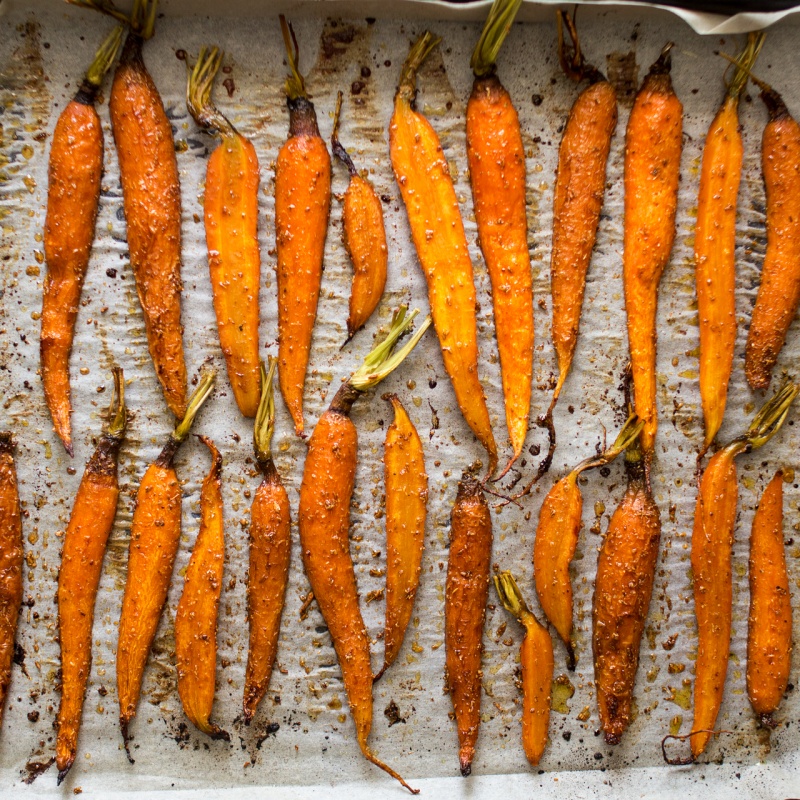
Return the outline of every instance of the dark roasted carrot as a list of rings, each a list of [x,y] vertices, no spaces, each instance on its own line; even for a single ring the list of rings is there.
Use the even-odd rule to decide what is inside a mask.
[[[247,417],[255,417],[260,395],[259,346],[259,311],[260,251],[258,241],[258,213],[259,163],[254,146],[210,102],[212,86],[224,55],[215,47],[201,49],[196,63],[189,76],[187,91],[187,106],[198,124],[211,134],[219,134],[220,142],[209,157],[204,192],[205,233],[214,306],[221,347],[225,358],[228,376],[240,412]]]
[[[354,268],[347,324],[348,330],[348,341],[363,327],[378,305],[384,290],[387,274],[388,252],[383,213],[381,202],[371,183],[359,174],[347,151],[338,139],[338,132],[343,92],[339,91],[337,97],[331,141],[332,153],[348,168],[349,182],[343,200],[343,241]]]
[[[200,527],[185,575],[184,583],[175,618],[175,652],[179,694],[185,714],[198,729],[212,738],[229,740],[229,734],[210,721],[214,699],[216,678],[217,632],[217,619],[221,594],[225,553],[223,504],[221,486],[222,457],[210,438],[199,436],[210,452],[213,462],[203,484],[200,499]]]
[[[751,33],[746,47],[739,57],[741,63],[727,89],[722,103],[709,129],[704,147],[697,207],[697,218],[694,247],[700,342],[699,378],[705,428],[704,451],[711,445],[722,423],[726,405],[728,384],[731,372],[737,326],[735,310],[735,269],[736,215],[743,154],[743,147],[738,117],[739,101],[751,69],[763,44],[764,34]]]
[[[124,381],[121,368],[114,371],[115,389],[109,412],[109,425],[87,465],[76,496],[65,535],[57,591],[59,637],[61,652],[61,700],[57,717],[56,763],[59,772],[58,783],[62,782],[75,760],[84,698],[92,661],[92,632],[95,604],[107,542],[114,523],[119,493],[118,474],[118,454],[126,433],[127,413],[124,398]]]
[[[280,386],[283,397],[291,415],[298,435],[303,433],[303,391],[320,290],[324,249],[330,209],[331,189],[331,168],[330,157],[324,141],[320,136],[314,107],[308,98],[303,79],[298,70],[299,52],[292,28],[281,15],[280,19],[290,72],[285,85],[289,115],[289,137],[278,154],[275,183],[275,220],[277,255],[278,319],[279,346],[278,350]]]
[[[617,744],[630,723],[635,679],[638,666],[641,637],[644,630],[654,582],[661,528],[660,514],[651,494],[646,474],[645,456],[638,439],[628,448],[625,458],[628,485],[625,495],[613,515],[599,554],[593,599],[592,636],[596,689],[602,729],[608,744]]]
[[[0,432],[0,724],[2,719],[10,683],[15,649],[15,642],[18,619],[22,602],[23,584],[23,548],[21,514],[14,457],[14,442],[10,432]]]
[[[390,126],[390,149],[393,168],[408,215],[413,240],[427,283],[432,316],[441,347],[444,365],[451,380],[459,406],[466,421],[489,455],[489,475],[494,473],[497,461],[497,451],[483,389],[478,376],[478,353],[473,270],[459,207],[449,170],[438,136],[428,120],[414,108],[417,69],[441,39],[426,31],[411,48],[402,71]]]
[[[355,574],[349,547],[350,504],[353,490],[357,457],[357,432],[349,416],[352,405],[361,394],[377,384],[400,364],[428,328],[431,319],[426,319],[408,343],[392,356],[393,345],[411,323],[417,311],[407,316],[403,307],[395,316],[388,337],[372,351],[361,368],[340,387],[328,409],[321,417],[310,439],[302,479],[298,517],[301,549],[305,570],[318,606],[327,626],[336,652],[355,725],[357,741],[364,756],[416,794],[396,772],[379,760],[370,750],[367,742],[372,723],[372,676],[369,641],[359,606]]]
[[[540,604],[545,615],[563,641],[567,651],[568,669],[575,670],[576,658],[572,641],[573,619],[573,594],[569,568],[577,546],[581,523],[583,499],[578,480],[584,471],[608,464],[627,448],[640,434],[643,423],[633,414],[625,423],[612,447],[600,455],[587,458],[551,488],[541,507],[534,545],[533,557],[535,585]]]
[[[764,491],[753,521],[750,545],[749,571],[750,601],[748,632],[746,681],[749,700],[763,727],[774,728],[778,725],[773,716],[786,692],[791,664],[792,644],[792,615],[791,600],[784,548],[783,519],[783,494],[784,472],[779,470]]]
[[[388,395],[388,399],[394,410],[394,420],[387,430],[384,452],[384,478],[386,501],[385,511],[387,556],[386,561],[386,620],[384,634],[384,663],[375,680],[379,678],[394,661],[399,653],[412,612],[420,577],[427,511],[428,483],[421,440],[412,422],[397,395]]]
[[[466,112],[467,155],[479,241],[491,279],[494,315],[504,394],[506,421],[513,452],[507,471],[520,455],[527,435],[531,393],[534,335],[532,278],[527,236],[525,156],[518,116],[509,94],[496,75],[495,59],[521,4],[521,0],[495,0],[470,62],[475,77]]]
[[[623,277],[634,394],[635,411],[645,424],[642,435],[642,444],[648,476],[654,448],[657,425],[656,389],[656,316],[659,282],[670,256],[675,234],[675,222],[682,141],[682,105],[673,90],[670,75],[672,45],[668,44],[650,69],[636,97],[627,125],[624,175],[625,201]]]
[[[523,698],[522,735],[523,747],[527,758],[532,765],[538,765],[547,743],[549,724],[554,663],[552,642],[549,632],[536,618],[527,606],[511,572],[503,572],[494,576],[495,588],[504,608],[516,618],[525,629],[525,633],[520,652]]]
[[[695,607],[698,629],[698,651],[695,674],[694,695],[694,716],[691,740],[692,753],[695,758],[704,751],[714,728],[723,697],[730,645],[732,601],[731,549],[733,542],[738,490],[735,457],[765,444],[779,430],[800,387],[787,383],[756,415],[745,434],[735,439],[711,458],[700,482],[693,527],[691,557]]]
[[[68,453],[72,456],[69,360],[80,298],[94,237],[103,167],[103,140],[102,127],[94,103],[104,77],[117,55],[124,30],[121,26],[114,29],[101,45],[76,94],[61,113],[53,132],[49,163],[47,216],[45,221],[44,248],[47,271],[43,291],[40,350],[43,389],[55,430]]]
[[[248,603],[249,647],[243,701],[244,721],[249,724],[267,690],[277,651],[281,620],[289,571],[291,544],[291,519],[288,495],[272,458],[270,446],[274,427],[274,376],[277,360],[270,359],[269,373],[265,372],[262,362],[262,393],[254,428],[254,447],[256,463],[263,477],[253,499],[249,535]]]
[[[174,561],[179,546],[181,527],[181,491],[173,461],[180,446],[188,435],[195,417],[212,390],[215,377],[214,372],[204,375],[189,401],[185,417],[172,433],[157,459],[148,467],[137,490],[136,505],[131,524],[127,574],[119,625],[116,668],[121,730],[128,755],[128,728],[137,710],[143,675],[152,642],[161,617],[171,580]]]
[[[470,775],[479,731],[482,684],[481,662],[483,649],[483,632],[489,587],[492,540],[491,514],[480,484],[473,476],[465,472],[459,484],[456,498],[451,514],[450,542],[445,593],[445,635],[446,685],[451,696],[458,733],[460,771],[464,777]]]

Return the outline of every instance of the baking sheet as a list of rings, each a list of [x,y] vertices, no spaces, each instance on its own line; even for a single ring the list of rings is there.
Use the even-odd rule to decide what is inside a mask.
[[[47,160],[51,132],[110,21],[50,1],[15,7],[0,21],[0,258],[0,379],[3,426],[15,431],[26,544],[25,598],[18,636],[20,650],[0,738],[0,785],[19,787],[27,766],[53,755],[59,659],[54,599],[63,528],[110,397],[112,364],[124,366],[132,419],[120,461],[121,501],[107,556],[96,609],[94,658],[76,763],[63,788],[56,791],[54,767],[24,793],[31,797],[75,790],[100,796],[133,791],[210,794],[224,786],[250,797],[258,786],[285,787],[278,796],[363,796],[404,791],[359,756],[335,655],[316,607],[303,622],[298,615],[307,587],[295,538],[278,658],[269,693],[251,730],[239,722],[247,642],[245,614],[246,530],[251,495],[258,482],[250,452],[251,424],[239,416],[227,382],[214,324],[201,216],[204,172],[210,142],[184,108],[185,66],[174,54],[212,41],[225,49],[234,92],[215,91],[219,106],[254,143],[261,161],[262,353],[276,352],[273,202],[274,159],[286,135],[283,52],[276,19],[197,16],[174,12],[161,19],[144,55],[175,128],[183,201],[185,347],[191,374],[210,363],[219,369],[218,389],[196,423],[196,432],[212,436],[223,453],[228,552],[220,619],[216,720],[233,734],[230,745],[197,734],[182,714],[175,684],[173,618],[199,517],[199,489],[209,461],[203,445],[189,440],[176,460],[184,495],[183,536],[168,603],[145,677],[143,697],[133,729],[134,766],[127,765],[118,731],[114,660],[132,506],[139,479],[169,431],[171,421],[152,370],[128,257],[116,160],[105,101],[98,107],[106,135],[106,169],[95,245],[83,295],[72,360],[76,458],[70,462],[52,431],[37,372]],[[695,498],[693,469],[702,429],[697,382],[697,319],[691,255],[702,138],[721,98],[723,63],[713,52],[737,50],[735,38],[703,38],[666,13],[586,9],[581,22],[583,49],[617,83],[621,116],[610,156],[606,202],[586,291],[581,342],[555,417],[559,443],[550,475],[521,511],[510,505],[495,512],[494,563],[514,570],[533,605],[531,546],[541,500],[553,481],[617,430],[621,417],[620,375],[627,357],[621,277],[623,132],[636,86],[667,39],[675,39],[673,79],[686,111],[677,243],[662,283],[658,325],[659,434],[653,486],[663,521],[661,555],[636,687],[637,717],[618,748],[602,743],[592,681],[589,611],[597,548],[624,488],[622,464],[612,465],[607,480],[595,472],[584,481],[584,527],[575,564],[578,670],[570,676],[575,696],[560,699],[552,715],[551,740],[538,772],[527,765],[519,742],[520,696],[515,682],[520,631],[491,595],[485,635],[483,720],[472,780],[457,777],[457,744],[449,697],[443,694],[443,600],[450,510],[461,470],[484,456],[462,419],[431,333],[403,367],[353,410],[361,444],[352,516],[352,550],[376,667],[382,660],[383,600],[366,601],[383,587],[384,556],[382,443],[391,415],[379,393],[397,391],[424,439],[430,491],[426,548],[416,610],[399,660],[375,688],[373,748],[413,784],[445,796],[528,792],[649,796],[678,791],[692,797],[744,789],[751,796],[785,796],[798,789],[800,697],[793,688],[780,709],[781,726],[769,737],[758,731],[744,691],[747,539],[753,508],[775,468],[797,469],[796,411],[778,438],[763,450],[740,458],[740,502],[734,557],[734,641],[720,727],[735,732],[711,743],[708,767],[664,768],[658,742],[672,727],[688,732],[696,636],[689,569],[689,541]],[[341,203],[334,199],[306,395],[306,420],[309,431],[343,378],[361,362],[377,329],[400,301],[427,311],[427,296],[387,154],[387,128],[400,65],[423,24],[408,18],[367,20],[355,4],[348,20],[326,19],[321,4],[310,4],[297,24],[302,66],[324,136],[330,135],[336,90],[345,89],[341,139],[384,200],[390,256],[387,291],[374,321],[342,352],[351,270],[341,239]],[[536,348],[531,420],[547,407],[555,366],[550,336],[549,255],[553,179],[560,131],[577,91],[559,72],[552,22],[516,24],[499,60],[500,74],[519,110],[527,156],[529,237],[534,272]],[[499,445],[506,442],[489,281],[477,243],[464,146],[464,110],[472,82],[467,63],[481,24],[449,21],[430,25],[445,40],[421,70],[419,103],[439,133],[454,176],[475,267],[483,380]],[[745,158],[738,227],[738,340],[723,439],[738,433],[761,401],[743,381],[744,342],[764,249],[764,198],[758,146],[766,115],[756,95],[741,103]],[[757,69],[800,110],[800,87],[791,80],[797,29],[783,24],[770,32]],[[274,451],[295,512],[304,452],[279,398]],[[785,486],[787,553],[792,587],[800,581],[798,486]],[[799,352],[795,324],[779,365],[794,370]],[[345,189],[346,171],[334,165],[333,192]],[[566,674],[563,649],[556,643],[556,675]],[[533,426],[528,445],[545,445],[545,433]],[[397,707],[396,725],[383,712],[393,703]],[[526,476],[539,460],[528,455]]]

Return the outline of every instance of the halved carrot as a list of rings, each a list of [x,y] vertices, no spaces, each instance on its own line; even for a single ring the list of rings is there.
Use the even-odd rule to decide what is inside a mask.
[[[263,477],[253,499],[249,535],[248,605],[249,647],[243,701],[244,723],[249,724],[267,690],[277,651],[281,620],[289,571],[291,544],[291,519],[289,499],[272,457],[270,448],[274,425],[274,377],[277,361],[271,358],[268,374],[261,363],[262,393],[254,428],[254,446],[256,462]]]
[[[393,371],[413,348],[430,325],[428,317],[401,350],[392,355],[393,345],[409,326],[417,312],[406,315],[404,306],[395,315],[388,336],[367,357],[364,363],[338,390],[328,409],[321,417],[310,439],[302,479],[298,517],[301,549],[305,570],[318,606],[327,626],[337,655],[355,726],[358,744],[365,758],[389,774],[414,793],[399,774],[378,759],[370,750],[367,742],[372,723],[372,675],[369,640],[360,610],[354,568],[349,547],[350,506],[354,484],[357,456],[357,433],[349,414],[355,400]]]
[[[147,469],[137,490],[136,505],[131,524],[127,576],[119,624],[116,671],[121,730],[128,757],[132,761],[128,746],[130,722],[136,714],[144,671],[150,650],[163,610],[171,580],[174,562],[180,541],[181,523],[181,491],[173,461],[180,446],[187,437],[197,414],[213,388],[215,377],[214,372],[204,375],[189,401],[184,419],[171,434],[159,456]]]
[[[57,717],[56,764],[59,772],[58,783],[63,781],[75,761],[84,698],[92,661],[92,632],[95,604],[107,542],[114,523],[119,493],[118,474],[118,454],[126,433],[127,413],[124,398],[124,381],[122,369],[114,369],[115,389],[110,408],[108,430],[101,436],[93,455],[87,464],[72,509],[64,539],[57,591],[59,639],[61,652],[61,699]]]
[[[521,0],[495,0],[470,62],[475,77],[466,112],[467,154],[479,240],[491,280],[496,335],[501,367],[507,425],[513,453],[504,474],[520,456],[527,435],[531,393],[534,335],[532,276],[527,234],[525,156],[518,116],[509,94],[496,75],[495,59],[521,4]]]
[[[214,306],[221,347],[225,358],[228,377],[239,409],[244,416],[255,417],[260,395],[259,349],[259,311],[260,251],[258,241],[258,210],[259,164],[254,146],[216,108],[210,100],[213,83],[224,56],[216,47],[209,49],[203,47],[189,76],[187,90],[187,106],[198,124],[211,135],[218,134],[221,141],[209,157],[204,192],[204,221]]]
[[[386,619],[384,635],[384,663],[374,680],[379,678],[394,661],[399,653],[412,612],[420,577],[427,511],[428,483],[421,440],[413,423],[396,394],[386,396],[394,411],[394,420],[387,430],[384,449],[384,479],[386,499]]]
[[[426,118],[414,109],[417,69],[440,40],[427,30],[412,47],[402,70],[390,126],[390,150],[393,169],[407,212],[413,240],[427,282],[431,311],[441,348],[445,368],[451,380],[459,406],[466,421],[489,455],[489,475],[494,474],[497,462],[497,451],[483,389],[478,376],[478,353],[473,270],[459,207],[449,170],[438,136]]]
[[[735,439],[711,458],[700,482],[692,536],[691,562],[693,575],[695,610],[698,628],[698,651],[695,673],[694,696],[694,716],[691,739],[692,757],[697,757],[705,750],[715,724],[723,697],[730,645],[732,601],[731,549],[733,542],[738,490],[735,456],[766,444],[779,430],[800,387],[787,382],[759,411],[745,434]]]
[[[73,455],[70,416],[71,412],[69,362],[80,297],[94,237],[103,167],[103,140],[102,127],[94,103],[106,73],[115,59],[121,43],[124,28],[119,26],[112,31],[100,47],[76,94],[61,113],[53,132],[49,163],[47,212],[44,236],[44,249],[47,272],[43,289],[40,350],[42,383],[46,402],[56,431],[69,455]]]
[[[383,213],[381,202],[371,183],[359,174],[346,150],[338,139],[338,131],[343,94],[338,91],[331,141],[332,153],[348,168],[349,182],[343,198],[343,240],[354,269],[347,324],[348,328],[348,341],[363,327],[378,305],[384,290],[387,273],[388,254]]]
[[[308,98],[303,79],[298,70],[299,51],[293,30],[282,15],[280,19],[290,72],[285,85],[289,115],[289,138],[278,153],[275,182],[275,220],[277,255],[278,318],[280,381],[281,392],[291,415],[298,435],[303,435],[303,391],[320,290],[324,250],[331,200],[331,162],[324,140],[320,136],[314,106]]]

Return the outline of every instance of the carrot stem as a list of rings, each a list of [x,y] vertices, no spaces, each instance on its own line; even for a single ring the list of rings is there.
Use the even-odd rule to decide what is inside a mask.
[[[396,96],[406,101],[413,107],[416,90],[416,83],[417,73],[421,65],[434,48],[441,42],[441,38],[429,31],[425,31],[411,48],[402,68]]]
[[[259,464],[268,462],[272,458],[271,451],[271,442],[274,430],[275,421],[274,378],[278,360],[270,355],[269,360],[269,370],[266,369],[263,360],[260,365],[262,391],[260,401],[256,415],[254,427],[254,448],[256,459]]]
[[[279,17],[290,73],[285,82],[285,92],[290,100],[295,100],[299,98],[307,98],[307,94],[304,80],[299,71],[299,46],[292,26],[282,13]]]
[[[114,28],[98,49],[93,60],[85,74],[85,82],[95,89],[99,89],[107,73],[117,56],[125,28],[121,25]]]
[[[490,75],[494,72],[496,59],[521,5],[522,0],[495,0],[488,15],[482,32],[471,57],[470,67],[476,77],[482,77]]]
[[[576,82],[586,79],[593,83],[605,80],[605,76],[594,66],[586,62],[582,52],[575,22],[577,11],[577,5],[571,18],[567,11],[557,10],[558,52],[560,65],[567,77]],[[565,26],[571,40],[571,46],[567,46],[563,33]]]
[[[187,106],[196,122],[210,133],[217,132],[224,136],[235,134],[235,128],[230,122],[214,105],[211,101],[211,94],[214,81],[221,65],[224,53],[215,46],[210,48],[203,46],[200,50],[197,60],[189,75],[186,96]]]

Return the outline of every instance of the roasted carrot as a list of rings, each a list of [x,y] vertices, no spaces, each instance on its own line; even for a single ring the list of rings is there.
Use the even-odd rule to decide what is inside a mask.
[[[348,342],[365,324],[379,303],[386,283],[388,254],[383,213],[381,203],[371,183],[359,174],[350,156],[339,140],[338,133],[343,94],[338,91],[331,141],[332,153],[348,168],[349,182],[343,198],[343,241],[354,268],[347,324],[348,330]]]
[[[116,667],[121,729],[129,760],[128,741],[129,725],[137,710],[143,675],[151,645],[165,604],[181,534],[181,491],[173,461],[180,446],[187,437],[197,414],[213,388],[215,375],[207,372],[203,377],[189,401],[184,419],[170,435],[159,456],[147,469],[137,490],[136,505],[131,524],[127,575],[119,626]]]
[[[768,388],[774,367],[800,303],[800,126],[790,114],[780,95],[768,85],[751,76],[759,87],[769,115],[762,139],[762,167],[766,192],[766,221],[767,243],[761,275],[761,282],[753,311],[745,352],[745,375],[752,389]]]
[[[550,713],[551,694],[554,666],[552,641],[548,631],[528,608],[512,574],[506,571],[494,576],[494,582],[497,593],[505,609],[515,617],[526,630],[520,653],[523,699],[522,734],[523,747],[527,758],[532,765],[538,765],[547,743]]]
[[[445,593],[445,637],[446,685],[452,700],[458,734],[460,771],[464,777],[470,775],[479,731],[482,684],[481,662],[483,649],[483,632],[489,587],[492,540],[491,514],[480,483],[466,471],[459,484],[456,498],[451,514],[450,542]]]
[[[429,317],[400,351],[392,355],[393,345],[411,323],[417,311],[407,316],[404,308],[395,314],[388,336],[367,357],[364,363],[338,390],[328,409],[321,417],[310,439],[301,486],[298,518],[301,550],[305,569],[318,606],[328,628],[339,662],[355,725],[358,744],[365,758],[385,771],[414,793],[399,774],[378,759],[370,750],[367,742],[372,722],[372,676],[369,641],[359,606],[354,568],[349,548],[350,505],[354,484],[357,455],[357,433],[349,414],[355,400],[394,370],[414,347],[430,324]]]
[[[670,256],[675,234],[675,221],[682,140],[682,105],[673,90],[670,76],[672,44],[668,44],[650,69],[636,97],[627,125],[624,176],[625,185],[623,278],[636,414],[645,422],[641,440],[648,479],[657,429],[656,385],[656,316],[659,282]]]
[[[19,614],[22,602],[23,584],[23,548],[21,514],[14,457],[14,442],[10,432],[0,432],[0,724],[2,719],[10,683],[15,647],[15,639]]]
[[[572,641],[573,619],[573,594],[569,568],[577,546],[581,523],[583,499],[578,480],[584,471],[609,464],[640,435],[643,423],[633,414],[625,423],[612,447],[601,454],[587,458],[581,462],[551,488],[541,507],[534,546],[533,559],[535,584],[540,604],[545,615],[563,641],[567,651],[568,669],[575,670],[576,658]]]
[[[214,79],[221,65],[223,54],[215,46],[209,50],[203,47],[189,76],[187,90],[187,106],[198,124],[211,135],[219,135],[220,143],[211,154],[207,167],[204,196],[205,233],[214,306],[221,347],[225,358],[228,377],[239,409],[244,416],[255,417],[260,395],[259,348],[259,311],[260,251],[258,241],[258,213],[259,163],[254,146],[213,105],[210,98]]]
[[[560,10],[557,14],[560,63],[565,74],[574,81],[588,80],[589,84],[575,100],[566,123],[559,150],[553,206],[552,241],[550,270],[552,301],[552,333],[559,374],[548,412],[536,422],[549,431],[548,453],[537,470],[536,480],[549,469],[556,446],[553,412],[572,364],[577,344],[587,273],[596,239],[605,190],[607,164],[611,141],[617,122],[617,92],[600,71],[585,62],[573,18]],[[572,51],[568,52],[563,35],[565,26],[572,40]]]
[[[763,44],[764,34],[751,33],[746,47],[739,57],[740,64],[726,90],[724,99],[709,129],[704,147],[697,207],[697,218],[694,247],[700,340],[699,371],[700,392],[705,424],[704,452],[710,447],[722,423],[726,406],[727,390],[731,372],[737,326],[735,311],[735,270],[736,214],[743,154],[743,147],[738,118],[739,101],[751,69]]]
[[[262,393],[254,428],[254,447],[256,463],[263,477],[253,499],[249,535],[248,601],[249,635],[249,648],[243,700],[244,721],[249,724],[267,690],[277,650],[284,601],[289,572],[291,542],[289,498],[271,455],[271,443],[274,427],[275,410],[274,399],[274,376],[277,360],[270,359],[269,374],[261,364]]]
[[[489,474],[494,474],[497,462],[497,452],[484,393],[478,375],[478,353],[473,270],[459,207],[449,170],[438,136],[426,118],[415,110],[416,76],[419,66],[441,39],[426,31],[412,47],[403,67],[390,126],[390,149],[393,168],[407,212],[413,240],[427,283],[432,316],[441,347],[445,369],[450,377],[459,406],[466,421],[489,455]]]
[[[509,94],[496,75],[495,59],[521,4],[521,0],[495,0],[471,59],[474,81],[466,112],[467,154],[479,240],[491,280],[496,335],[502,374],[506,421],[513,452],[505,473],[521,454],[527,433],[531,393],[534,335],[532,278],[527,236],[525,155],[518,116]]]
[[[104,40],[75,95],[60,115],[53,132],[49,163],[47,215],[45,223],[44,248],[47,271],[43,291],[40,350],[42,382],[46,401],[56,432],[71,457],[73,453],[70,416],[71,412],[69,362],[80,297],[93,243],[103,167],[103,140],[102,127],[94,104],[105,75],[116,57],[125,28],[119,26]]]
[[[733,542],[738,490],[735,456],[764,445],[779,430],[800,387],[787,382],[759,411],[745,434],[735,439],[711,458],[700,482],[692,536],[691,562],[693,574],[695,610],[698,628],[698,650],[694,691],[694,716],[691,739],[692,754],[695,758],[705,750],[715,724],[723,696],[730,644],[732,605],[731,549]]]
[[[117,368],[114,372],[115,389],[109,412],[109,425],[87,465],[76,496],[65,535],[57,591],[59,636],[61,652],[61,699],[57,719],[56,763],[59,771],[58,784],[63,781],[75,760],[84,698],[92,660],[92,630],[95,604],[107,542],[114,523],[119,493],[118,474],[118,454],[125,436],[127,421],[122,370]]]
[[[608,744],[617,744],[630,723],[634,684],[638,666],[641,637],[644,630],[654,582],[661,528],[660,514],[651,494],[646,474],[646,465],[640,436],[626,450],[625,463],[628,483],[626,493],[613,515],[599,553],[593,601],[592,635],[596,689],[602,729]]]
[[[175,617],[175,652],[179,694],[185,714],[198,729],[212,738],[229,740],[229,734],[210,721],[214,698],[216,677],[217,633],[217,618],[221,594],[225,553],[223,504],[221,486],[222,457],[211,439],[200,435],[200,440],[209,448],[213,463],[203,483],[200,500],[200,527],[185,575],[184,584]]]
[[[387,430],[384,449],[384,478],[386,501],[386,619],[384,635],[384,663],[375,680],[379,678],[394,661],[399,653],[412,612],[420,577],[427,511],[428,483],[421,440],[412,422],[397,395],[388,395],[388,399],[394,410],[394,420]]]
[[[275,221],[277,256],[278,318],[278,352],[281,393],[292,417],[297,435],[303,435],[303,391],[320,290],[324,250],[331,200],[331,162],[324,140],[320,137],[315,109],[308,97],[303,79],[299,72],[299,51],[293,30],[281,15],[280,19],[290,72],[285,84],[289,114],[289,137],[278,154],[275,182]]]

